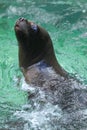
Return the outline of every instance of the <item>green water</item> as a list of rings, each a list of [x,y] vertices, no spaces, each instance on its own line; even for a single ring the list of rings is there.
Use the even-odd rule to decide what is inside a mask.
[[[18,48],[17,43],[14,32],[14,25],[17,19],[21,17],[24,17],[33,21],[43,26],[49,33],[53,41],[53,43],[58,61],[69,73],[74,74],[82,81],[87,84],[87,58],[86,60],[87,54],[87,0],[81,0],[77,1],[73,0],[24,0],[0,0],[0,128],[4,128],[5,122],[9,120],[11,116],[16,110],[20,110],[21,106],[27,103],[27,93],[21,90],[21,83],[18,82],[22,76],[22,75],[19,69],[18,62]]]

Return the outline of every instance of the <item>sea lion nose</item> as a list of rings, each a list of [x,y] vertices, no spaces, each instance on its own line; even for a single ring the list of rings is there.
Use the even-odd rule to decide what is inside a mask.
[[[25,21],[25,18],[21,17],[23,18],[19,18],[19,21]]]

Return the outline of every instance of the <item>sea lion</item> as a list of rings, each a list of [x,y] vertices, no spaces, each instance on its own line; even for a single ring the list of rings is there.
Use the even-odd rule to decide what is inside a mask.
[[[45,29],[38,25],[23,18],[20,18],[16,23],[14,29],[15,27],[15,33],[18,41],[19,51],[19,65],[22,69],[24,73],[28,70],[26,69],[30,67],[28,66],[31,66],[41,61],[44,61],[40,63],[43,65],[41,66],[51,66],[56,72],[57,73],[62,76],[67,77],[68,73],[63,69],[57,61],[54,51],[51,38],[50,37],[48,33]],[[34,70],[33,72],[35,72],[35,69]],[[33,77],[35,75],[34,73]],[[35,68],[35,66],[33,67]]]
[[[31,104],[29,107],[29,116],[26,120],[28,119],[29,127],[30,129],[30,125],[33,130],[33,126],[31,122],[31,118],[33,120],[33,124],[35,122],[37,123],[33,125],[38,129],[62,130],[60,129],[71,130],[77,130],[77,129],[81,130],[87,127],[87,86],[84,85],[70,77],[67,76],[68,74],[59,64],[56,59],[51,39],[47,31],[38,25],[23,18],[21,18],[16,22],[15,27],[15,33],[18,41],[19,51],[19,65],[22,69],[23,73],[28,84],[29,104]],[[23,112],[22,110],[22,114],[17,114],[22,117]],[[29,90],[30,86],[33,89]],[[25,83],[23,87],[26,87]],[[37,119],[41,119],[41,123],[40,120]],[[40,118],[43,117],[42,119]]]

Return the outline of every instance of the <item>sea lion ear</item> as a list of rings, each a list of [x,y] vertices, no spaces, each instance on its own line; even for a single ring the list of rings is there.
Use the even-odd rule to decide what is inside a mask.
[[[31,29],[35,32],[39,31],[38,30],[38,26],[36,24],[32,23],[31,24]]]

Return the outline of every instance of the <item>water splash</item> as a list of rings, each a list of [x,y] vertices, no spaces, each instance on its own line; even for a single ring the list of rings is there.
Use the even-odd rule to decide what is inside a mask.
[[[14,33],[14,24],[16,20],[20,17],[25,17],[40,24],[48,30],[50,34],[54,44],[56,55],[60,64],[69,72],[75,74],[81,80],[85,81],[87,84],[87,75],[86,71],[87,69],[86,65],[87,63],[86,56],[87,42],[86,37],[87,15],[87,3],[81,0],[77,1],[68,0],[66,3],[64,0],[60,1],[50,0],[46,1],[40,0],[33,1],[25,0],[26,1],[21,0],[11,1],[13,0],[6,1],[8,0],[0,0],[0,57],[0,100],[1,98],[0,105],[0,129],[8,130],[29,130],[31,127],[31,130],[60,130],[86,130],[87,126],[87,110],[83,108],[82,110],[78,110],[75,112],[69,113],[62,111],[59,105],[54,105],[50,103],[46,102],[45,93],[37,87],[36,89],[31,86],[26,85],[25,83],[21,81],[22,75],[18,67],[17,48],[17,44]],[[27,97],[32,97],[37,94],[38,95],[36,99],[33,100],[33,108],[32,103]],[[81,93],[79,92],[86,93],[86,87],[80,88],[79,89],[78,95]],[[50,95],[48,99],[53,101],[51,93],[47,91],[47,94]],[[82,94],[79,99],[82,101],[84,95],[83,93],[83,97]],[[56,93],[54,93],[55,97],[56,99]],[[40,97],[41,101],[38,101]],[[22,90],[20,89],[22,85]],[[28,93],[30,95],[27,95],[27,91]],[[66,109],[66,104],[65,107]]]

